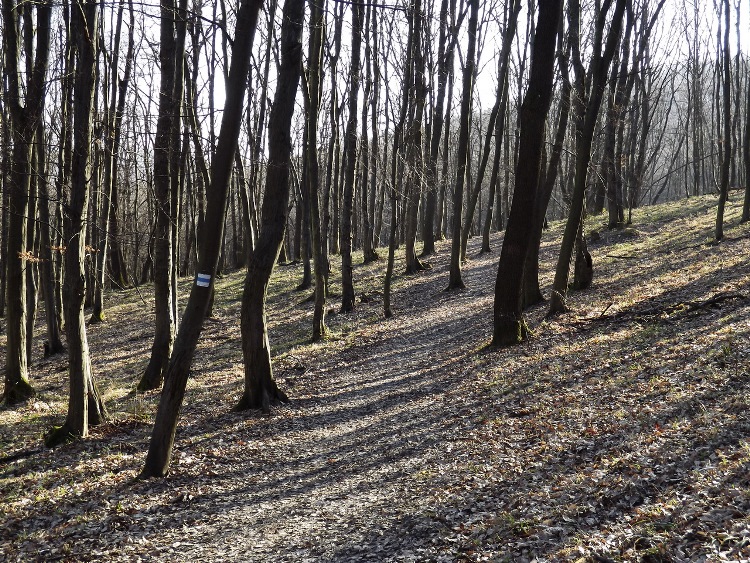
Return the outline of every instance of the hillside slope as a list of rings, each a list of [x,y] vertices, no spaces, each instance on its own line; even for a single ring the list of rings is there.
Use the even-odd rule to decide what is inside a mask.
[[[40,396],[19,408],[0,410],[0,457],[26,452],[24,458],[0,461],[0,560],[319,561],[710,561],[750,558],[750,355],[750,226],[738,224],[740,202],[729,202],[725,242],[711,244],[714,198],[697,198],[636,211],[633,228],[617,233],[604,231],[591,247],[595,270],[593,287],[569,296],[572,313],[547,321],[543,305],[528,312],[533,339],[515,348],[486,349],[491,333],[492,294],[501,239],[494,240],[495,253],[478,256],[479,240],[470,241],[464,291],[446,293],[449,246],[442,242],[428,272],[395,280],[394,318],[383,320],[379,290],[384,262],[354,268],[357,291],[367,295],[354,314],[329,316],[333,337],[325,343],[308,344],[312,310],[304,294],[291,291],[301,274],[298,266],[279,267],[270,290],[270,318],[277,378],[293,400],[269,416],[228,412],[241,391],[242,365],[238,320],[243,273],[233,273],[220,281],[216,319],[207,321],[182,414],[171,475],[163,480],[138,481],[158,393],[136,396],[134,390],[150,348],[153,304],[146,287],[109,296],[108,323],[89,327],[95,374],[113,413],[113,421],[93,430],[92,438],[51,451],[39,450],[41,433],[63,420],[66,404],[66,359],[34,357],[32,378]],[[545,233],[542,252],[543,288],[548,289],[563,225],[555,224]]]

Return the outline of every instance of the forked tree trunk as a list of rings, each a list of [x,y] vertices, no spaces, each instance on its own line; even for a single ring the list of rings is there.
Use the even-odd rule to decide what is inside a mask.
[[[250,54],[260,8],[262,4],[261,0],[243,0],[237,15],[234,46],[227,85],[227,93],[216,155],[212,163],[211,177],[212,181],[206,212],[206,235],[201,240],[199,255],[198,275],[192,287],[168,369],[157,413],[142,477],[163,476],[168,472],[180,408],[183,400],[192,361],[211,298],[224,232],[224,227],[234,155],[237,150],[246,84],[250,62]]]
[[[256,246],[249,259],[242,300],[241,325],[244,366],[244,391],[236,409],[260,409],[269,413],[271,405],[288,401],[287,397],[278,387],[273,376],[266,320],[265,300],[268,284],[283,241],[289,197],[291,158],[291,123],[300,76],[302,52],[302,38],[304,15],[304,0],[286,0],[283,10],[280,53],[282,58],[277,81],[277,87],[269,120],[268,161],[262,211],[262,224]]]
[[[516,187],[502,248],[495,286],[493,345],[503,346],[516,344],[525,339],[528,333],[522,310],[522,286],[526,256],[533,239],[532,219],[539,186],[546,120],[552,96],[556,39],[559,20],[562,14],[562,0],[552,0],[540,3],[538,19],[533,45],[532,61],[528,88],[521,107],[520,122],[519,154],[515,173]]]
[[[69,397],[67,418],[63,426],[52,430],[45,440],[46,446],[51,447],[74,438],[85,438],[88,434],[88,427],[102,422],[107,413],[93,378],[84,318],[85,276],[85,227],[90,188],[90,160],[92,133],[93,107],[98,48],[98,2],[90,1],[71,12],[71,31],[75,32],[68,40],[77,40],[74,98],[74,134],[70,194],[64,221],[64,232],[68,247],[65,254],[64,309],[68,349]]]

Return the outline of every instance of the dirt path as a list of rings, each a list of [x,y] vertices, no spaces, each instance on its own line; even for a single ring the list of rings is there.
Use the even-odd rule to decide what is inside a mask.
[[[487,350],[497,254],[477,256],[473,240],[465,270],[466,291],[446,293],[448,245],[441,245],[430,272],[396,282],[395,318],[383,321],[373,280],[381,265],[358,269],[359,282],[371,298],[352,315],[331,315],[334,337],[326,343],[283,346],[275,363],[278,378],[293,400],[267,417],[227,412],[237,395],[241,368],[236,320],[238,275],[226,277],[220,318],[207,325],[182,417],[172,471],[166,480],[136,481],[148,441],[149,422],[158,394],[140,398],[123,391],[142,357],[143,336],[132,324],[142,307],[135,298],[114,313],[132,333],[96,328],[91,341],[99,343],[96,373],[109,373],[108,386],[121,421],[97,430],[90,440],[0,466],[1,505],[7,515],[0,536],[0,555],[11,560],[323,561],[593,561],[595,556],[628,561],[700,561],[750,557],[750,425],[748,391],[750,387],[750,243],[747,226],[728,228],[729,240],[718,247],[704,243],[712,212],[705,200],[652,212],[631,233],[609,234],[593,247],[597,278],[593,290],[572,296],[575,313],[550,322],[543,319],[544,306],[530,311],[534,339],[511,350]],[[311,307],[288,293],[272,297],[272,337],[276,342],[303,340]],[[0,412],[3,437],[18,429],[29,432],[59,415],[59,404]],[[560,226],[545,236],[542,259],[548,287]],[[42,396],[61,394],[64,374],[42,362],[49,375]],[[690,308],[722,291],[738,294],[714,307]]]

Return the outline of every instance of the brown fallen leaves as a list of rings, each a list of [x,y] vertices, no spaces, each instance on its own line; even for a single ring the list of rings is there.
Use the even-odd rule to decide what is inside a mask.
[[[33,358],[33,382],[40,396],[20,408],[0,410],[0,457],[28,453],[0,462],[0,560],[425,561],[735,561],[750,558],[750,282],[748,226],[738,224],[738,206],[732,203],[727,212],[727,240],[719,245],[706,244],[714,216],[710,197],[637,211],[635,237],[606,232],[591,246],[595,271],[594,287],[569,297],[574,313],[546,321],[544,306],[528,312],[534,338],[513,349],[488,350],[496,256],[478,255],[471,245],[465,272],[467,291],[444,293],[448,248],[440,245],[431,271],[395,280],[394,317],[383,321],[377,293],[382,263],[356,269],[358,286],[374,299],[360,303],[354,315],[331,315],[332,340],[308,344],[311,308],[304,295],[292,293],[300,268],[280,267],[271,288],[269,314],[277,377],[293,402],[267,416],[229,412],[241,389],[242,372],[238,313],[241,272],[222,279],[216,303],[220,321],[206,324],[179,428],[171,475],[164,480],[138,481],[158,392],[138,396],[133,393],[150,339],[150,311],[134,290],[113,295],[107,323],[89,328],[95,371],[115,417],[86,440],[51,451],[38,451],[40,434],[64,417],[66,378],[63,358]],[[545,234],[542,251],[543,288],[548,286],[562,227],[558,224]]]

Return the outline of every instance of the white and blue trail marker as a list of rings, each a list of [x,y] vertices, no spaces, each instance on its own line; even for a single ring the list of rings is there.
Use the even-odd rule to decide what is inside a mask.
[[[197,276],[196,281],[196,285],[200,287],[210,287],[211,274],[199,273]]]

